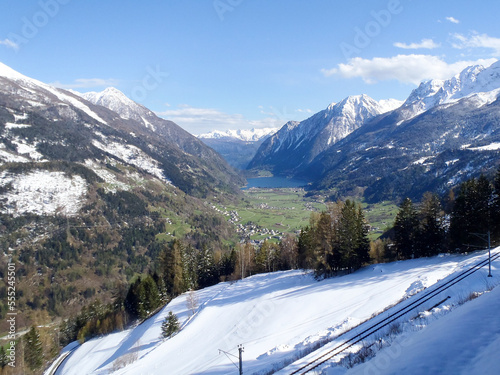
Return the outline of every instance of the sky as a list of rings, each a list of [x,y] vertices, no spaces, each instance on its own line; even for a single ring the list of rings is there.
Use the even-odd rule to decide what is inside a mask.
[[[131,98],[194,134],[216,130],[280,127],[289,120],[300,121],[350,95],[366,94],[377,100],[392,98],[404,100],[422,80],[450,78],[467,66],[476,64],[489,65],[500,56],[500,2],[496,0],[316,0],[119,0],[3,0],[0,4],[0,61],[25,75],[56,86],[82,92],[99,91],[113,85]]]

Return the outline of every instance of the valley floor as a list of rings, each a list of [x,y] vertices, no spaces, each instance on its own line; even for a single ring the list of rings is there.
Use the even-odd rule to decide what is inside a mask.
[[[192,318],[187,303],[187,294],[182,295],[172,301],[155,316],[134,328],[89,341],[74,351],[57,371],[59,375],[82,374],[105,374],[113,372],[117,374],[237,374],[238,345],[244,345],[243,366],[245,374],[268,374],[278,370],[311,351],[318,343],[329,340],[399,302],[484,259],[486,252],[479,252],[471,255],[449,255],[369,266],[353,274],[320,281],[316,281],[310,273],[299,270],[257,275],[232,283],[222,283],[196,292],[198,309]],[[410,345],[416,349],[403,351],[400,358],[392,358],[393,373],[434,373],[432,369],[443,361],[449,364],[451,359],[463,355],[447,351],[448,339],[432,345],[426,345],[434,336],[425,329],[415,334]],[[459,309],[446,316],[455,319],[448,323],[433,322],[433,326],[443,335],[448,326],[457,327],[463,322],[462,330],[471,336],[471,345],[478,345],[478,340],[483,343],[484,351],[467,354],[464,358],[465,369],[498,347],[500,334],[483,341],[484,336],[474,334],[488,323],[474,324]],[[500,268],[500,260],[493,263],[493,278],[486,278],[487,270],[483,269],[444,292],[453,297],[438,309],[442,314],[458,304],[458,300],[474,291],[483,291],[500,281],[496,270]],[[165,341],[160,339],[161,323],[170,310],[177,314],[183,329],[174,337]],[[491,311],[499,311],[492,299],[500,293],[496,289],[488,295],[471,302],[471,314],[486,307],[482,304],[492,303]],[[416,353],[427,356],[440,346],[448,354],[444,356],[434,354],[430,368]],[[343,367],[331,367],[330,363],[317,373],[342,374],[348,371]],[[374,374],[387,372],[373,372],[368,363],[351,369],[357,374]],[[422,372],[413,372],[403,368],[406,363],[419,365]],[[429,301],[430,307],[437,302]]]

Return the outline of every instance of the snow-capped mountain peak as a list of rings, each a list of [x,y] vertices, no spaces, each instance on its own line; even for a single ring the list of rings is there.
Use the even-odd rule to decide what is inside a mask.
[[[114,87],[109,87],[104,90],[100,92],[93,92],[81,93],[80,96],[92,102],[97,102],[94,104],[112,102],[118,103],[122,103],[128,105],[139,105],[134,102],[119,90]]]
[[[378,101],[378,103],[381,109],[381,114],[386,113],[394,110],[400,107],[405,102],[395,99],[390,98],[392,99],[383,99]]]
[[[106,123],[102,118],[93,111],[72,92],[60,89],[32,78],[26,76],[20,73],[0,62],[0,79],[6,79],[6,85],[9,86],[11,82],[16,82],[21,84],[12,87],[10,93],[13,95],[20,95],[38,106],[46,106],[48,100],[54,103],[62,103],[73,106],[84,112],[91,117],[102,123]]]
[[[480,95],[484,93],[490,93],[500,88],[500,60],[486,68],[481,65],[477,65],[468,67],[458,74],[448,80],[432,80],[422,82],[410,95],[403,105],[405,119],[410,119],[438,105],[452,103],[463,98],[475,95]],[[483,104],[491,101],[493,95],[488,95],[482,100]]]
[[[114,99],[121,102],[128,104],[135,103],[119,90],[114,87],[109,87],[101,92],[89,92],[82,94],[82,97],[87,97],[92,98],[97,101],[102,101]]]
[[[80,94],[80,96],[91,103],[105,107],[119,114],[122,119],[132,119],[143,123],[147,127],[153,127],[147,118],[151,116],[151,111],[139,104],[129,98],[119,90],[113,87],[109,87],[101,92],[89,92]]]
[[[332,107],[327,107],[332,110],[337,109],[341,113],[345,115],[352,115],[356,114],[359,116],[372,116],[385,113],[401,106],[402,102],[394,99],[382,100],[378,102],[372,98],[365,94],[360,95],[350,96]]]
[[[209,139],[214,139],[231,138],[242,141],[247,142],[256,142],[275,133],[279,128],[253,128],[251,129],[244,129],[230,130],[220,131],[216,130],[211,132],[199,135],[198,138]]]
[[[287,169],[295,169],[311,161],[319,154],[348,135],[374,117],[399,107],[402,103],[394,99],[378,102],[367,95],[363,94],[348,97],[337,103],[332,103],[325,109],[299,123],[286,123],[279,131],[264,142],[248,168],[254,168],[273,160],[282,159]],[[286,157],[293,152],[294,158]]]
[[[15,70],[0,62],[0,76],[11,79],[15,80],[22,79],[29,79],[29,78],[16,71]]]

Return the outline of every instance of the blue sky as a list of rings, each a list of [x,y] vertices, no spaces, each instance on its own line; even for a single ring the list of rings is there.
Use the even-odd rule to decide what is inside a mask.
[[[391,98],[404,100],[422,79],[449,78],[467,66],[476,63],[489,64],[500,56],[500,2],[496,0],[374,0],[370,1],[354,0],[146,0],[142,1],[112,0],[3,0],[0,6],[0,61],[28,76],[65,88],[71,88],[82,92],[103,90],[106,86],[115,86],[130,97],[195,134],[213,130],[259,127],[279,127],[289,120],[302,120],[349,95],[367,94],[377,100]]]

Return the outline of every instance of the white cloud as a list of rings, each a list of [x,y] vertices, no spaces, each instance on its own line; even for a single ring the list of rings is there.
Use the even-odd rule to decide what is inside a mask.
[[[492,37],[486,34],[480,34],[474,31],[469,37],[465,36],[462,34],[453,34],[453,37],[458,41],[455,43],[453,43],[453,47],[458,49],[473,48],[485,48],[493,50],[493,56],[500,56],[500,38]]]
[[[168,109],[165,111],[155,113],[159,116],[174,122],[193,134],[201,134],[216,130],[225,131],[223,130],[281,127],[292,118],[284,111],[279,111],[272,108],[265,110],[263,106],[258,107],[261,113],[265,115],[263,119],[253,120],[248,119],[241,114],[229,114],[216,109],[206,108],[198,108],[187,105],[181,105],[174,109]]]
[[[440,44],[435,42],[431,39],[424,39],[419,43],[411,43],[409,44],[397,42],[393,45],[398,48],[407,49],[432,49],[440,47]]]
[[[3,45],[13,49],[18,50],[19,49],[19,45],[16,43],[9,39],[3,39],[5,40],[0,40],[0,45]]]
[[[474,61],[460,61],[450,64],[435,56],[410,54],[412,55],[399,55],[387,58],[381,58],[365,59],[357,57],[349,60],[348,64],[339,64],[336,68],[330,69],[321,69],[322,73],[326,76],[332,76],[336,75],[345,78],[361,78],[367,83],[375,83],[379,81],[390,80],[396,80],[400,82],[414,84],[418,85],[421,81],[429,79],[447,79],[460,72],[469,65],[478,65],[489,66],[497,60],[495,59],[482,59]]]
[[[88,78],[81,78],[76,80],[72,83],[66,83],[64,84],[58,81],[52,83],[50,84],[58,88],[69,89],[87,88],[102,87],[119,86],[119,81],[115,79]]]
[[[312,113],[312,110],[310,109],[299,109],[301,108],[294,110],[299,113],[308,113],[308,114]]]
[[[459,24],[460,22],[459,20],[455,18],[450,16],[451,17],[446,17],[445,19],[450,22],[452,23]]]

